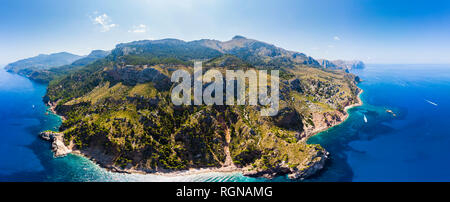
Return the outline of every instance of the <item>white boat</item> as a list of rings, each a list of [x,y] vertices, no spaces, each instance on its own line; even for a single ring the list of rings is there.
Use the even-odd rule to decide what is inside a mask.
[[[35,108],[35,105],[32,105],[32,108]]]
[[[428,100],[424,100],[427,102],[435,106],[437,106],[439,105],[435,103]]]
[[[364,122],[367,123],[368,121],[366,116],[364,114]]]

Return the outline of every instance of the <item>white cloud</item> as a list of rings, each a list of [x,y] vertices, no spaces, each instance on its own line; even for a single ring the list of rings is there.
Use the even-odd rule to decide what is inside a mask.
[[[143,24],[139,24],[141,25],[133,26],[133,28],[132,29],[127,32],[134,33],[143,33],[147,32],[147,26]]]
[[[334,48],[336,46],[332,45],[328,45],[328,48]]]
[[[99,25],[101,27],[101,31],[104,32],[110,31],[113,28],[118,26],[117,24],[113,24],[110,18],[107,14],[104,14],[91,18],[93,22],[94,25]],[[97,14],[97,12],[94,13]]]
[[[333,39],[336,41],[340,41],[341,40],[338,36],[334,36]]]

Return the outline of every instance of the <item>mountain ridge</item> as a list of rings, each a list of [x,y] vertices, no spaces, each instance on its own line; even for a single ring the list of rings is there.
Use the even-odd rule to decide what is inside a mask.
[[[5,69],[10,72],[14,72],[17,73],[22,70],[27,68],[31,68],[39,70],[45,70],[50,68],[69,64],[83,57],[78,55],[77,55],[66,52],[57,52],[59,53],[47,54],[40,54],[37,56],[32,57],[16,61],[5,66]]]

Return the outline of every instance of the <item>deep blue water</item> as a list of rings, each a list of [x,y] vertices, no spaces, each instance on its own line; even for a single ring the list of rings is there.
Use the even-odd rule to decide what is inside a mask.
[[[450,120],[448,116],[450,112],[450,65],[370,65],[367,69],[354,72],[364,80],[359,86],[365,91],[361,97],[365,105],[348,110],[350,115],[346,122],[309,139],[308,143],[318,143],[324,146],[332,155],[332,159],[326,171],[315,180],[326,181],[450,181]],[[390,109],[398,116],[394,117],[385,110]],[[364,114],[367,118],[367,123],[364,122]],[[427,100],[438,105],[430,104]]]
[[[331,153],[331,159],[322,173],[307,181],[450,181],[450,118],[450,65],[369,65],[366,69],[353,72],[365,80],[359,85],[364,91],[362,98],[364,105],[349,110],[350,117],[343,123],[311,138],[307,142],[320,144]],[[47,108],[42,101],[46,86],[32,82],[25,78],[0,70],[0,181],[266,181],[265,179],[245,177],[239,174],[227,174],[211,173],[193,176],[173,177],[166,177],[151,175],[131,175],[112,173],[100,168],[85,158],[74,155],[54,159],[50,150],[50,144],[39,139],[37,135],[41,131],[58,127],[61,121],[58,117],[50,113],[46,115]],[[391,109],[396,115],[395,117],[385,111]],[[285,181],[286,177],[279,177],[274,181]],[[363,120],[364,114],[367,118],[367,123]],[[434,102],[436,106],[427,101]]]

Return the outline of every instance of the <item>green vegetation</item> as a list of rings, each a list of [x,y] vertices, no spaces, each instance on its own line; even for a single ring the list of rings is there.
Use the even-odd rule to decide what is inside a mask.
[[[166,58],[159,58],[152,55],[126,55],[122,57],[124,64],[133,65],[147,65],[166,64],[172,64],[189,65],[194,63],[187,61],[183,61],[174,57]]]
[[[60,129],[64,133],[66,144],[72,144],[74,148],[88,153],[97,159],[102,159],[102,164],[126,168],[134,168],[146,170],[176,170],[203,167],[219,167],[223,165],[227,156],[225,148],[229,148],[232,161],[236,166],[247,167],[257,170],[270,170],[284,164],[293,169],[306,169],[315,158],[325,151],[318,145],[309,145],[305,143],[305,137],[309,136],[316,125],[334,119],[342,114],[342,107],[352,103],[356,100],[357,89],[354,76],[339,70],[327,70],[316,68],[312,60],[304,55],[277,49],[271,46],[256,43],[243,49],[230,49],[229,53],[203,45],[199,42],[186,42],[169,39],[158,41],[141,41],[118,45],[109,56],[68,72],[52,80],[49,84],[45,100],[57,104],[56,111],[66,118]],[[260,117],[261,106],[173,106],[170,97],[170,90],[173,86],[169,79],[171,72],[180,68],[193,72],[193,59],[204,60],[206,68],[216,68],[220,71],[239,68],[261,70],[280,69],[280,93],[281,97],[279,115],[272,117]],[[274,49],[274,55],[265,55],[258,58],[259,48]],[[325,117],[319,123],[312,115]],[[231,138],[227,143],[227,133]]]

